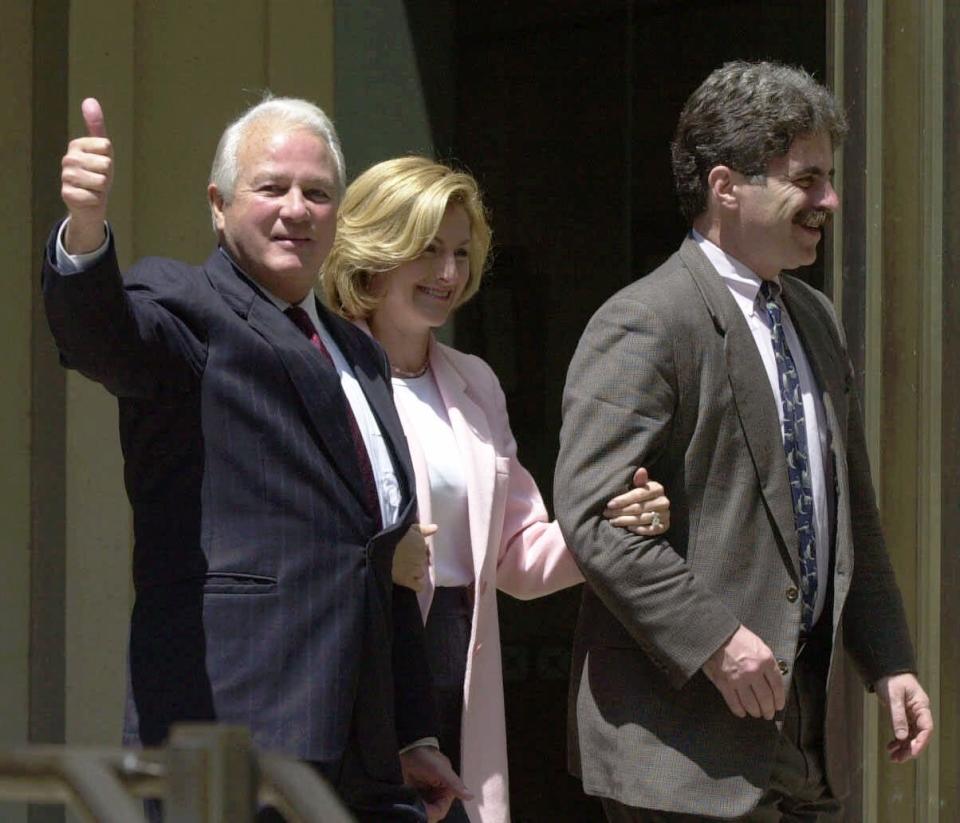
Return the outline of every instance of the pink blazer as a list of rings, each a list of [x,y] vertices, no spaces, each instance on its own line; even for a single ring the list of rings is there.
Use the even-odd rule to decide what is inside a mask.
[[[470,535],[476,590],[470,649],[466,672],[462,734],[461,776],[476,798],[465,806],[472,823],[507,823],[509,819],[507,753],[496,588],[522,600],[544,595],[581,582],[583,578],[566,547],[557,522],[548,522],[545,506],[534,480],[516,458],[516,446],[509,424],[504,395],[491,368],[482,359],[431,341],[430,364],[466,467]],[[433,523],[426,461],[401,397],[397,397],[397,410],[406,433],[416,478],[420,522]],[[435,590],[432,577],[418,597],[425,620]]]

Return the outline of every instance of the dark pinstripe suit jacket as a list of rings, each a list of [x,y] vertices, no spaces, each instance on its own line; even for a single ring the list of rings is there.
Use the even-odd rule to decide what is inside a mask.
[[[127,494],[133,506],[135,603],[130,642],[131,703],[125,736],[151,745],[163,740],[172,721],[207,718],[249,726],[258,745],[333,765],[343,754],[353,721],[368,774],[376,779],[399,781],[398,745],[435,733],[419,612],[413,591],[391,587],[393,547],[414,516],[414,480],[404,437],[392,400],[385,357],[364,333],[319,308],[322,318],[354,370],[391,450],[405,498],[397,525],[380,533],[366,506],[338,377],[293,324],[217,250],[200,268],[160,258],[142,260],[121,280],[113,248],[92,270],[65,278],[54,269],[53,234],[45,259],[43,285],[49,321],[65,364],[99,382],[118,397]]]
[[[769,780],[778,733],[777,722],[735,718],[700,667],[742,622],[766,642],[791,677],[800,624],[798,546],[776,404],[751,333],[729,290],[690,237],[662,267],[616,294],[590,320],[571,364],[564,396],[564,416],[555,487],[557,517],[587,580],[575,640],[570,709],[570,760],[588,792],[638,807],[725,817],[743,814],[758,802]],[[792,277],[784,277],[783,297],[813,369],[826,413],[836,477],[832,575],[832,643],[826,741],[829,781],[837,794],[845,793],[846,777],[836,766],[843,761],[845,701],[837,659],[846,647],[867,682],[914,666],[902,605],[881,535],[851,370],[831,305],[823,296]],[[601,516],[604,502],[627,486],[633,469],[642,464],[664,484],[672,503],[670,531],[661,539],[643,539],[611,526]]]

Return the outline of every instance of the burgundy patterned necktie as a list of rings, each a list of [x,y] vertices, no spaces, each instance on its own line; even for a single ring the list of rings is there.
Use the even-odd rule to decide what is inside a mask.
[[[354,445],[367,507],[370,513],[375,516],[378,528],[382,527],[382,521],[378,495],[370,459],[351,405],[345,395],[343,397],[351,435]],[[306,311],[299,306],[291,306],[284,311],[286,315],[309,340],[331,367],[336,371],[333,360]]]

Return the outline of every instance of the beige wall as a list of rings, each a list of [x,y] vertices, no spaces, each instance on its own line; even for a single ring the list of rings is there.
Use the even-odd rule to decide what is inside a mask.
[[[63,740],[79,744],[116,744],[119,739],[124,683],[124,657],[132,595],[130,579],[131,518],[123,489],[115,399],[83,377],[59,369],[37,300],[40,245],[51,222],[60,212],[57,176],[67,134],[80,134],[79,102],[87,95],[100,97],[115,147],[116,173],[110,217],[124,264],[143,254],[163,254],[200,262],[214,244],[204,195],[210,162],[222,126],[265,91],[311,98],[333,113],[333,0],[137,0],[70,0],[68,15],[62,3],[4,0],[2,7],[3,46],[0,50],[0,98],[7,120],[0,132],[0,150],[8,162],[8,195],[0,201],[0,238],[8,274],[0,309],[6,344],[0,363],[2,455],[0,482],[3,540],[0,544],[0,702],[0,745]],[[22,820],[22,810],[0,804],[0,820]]]
[[[960,762],[956,735],[958,707],[953,679],[944,675],[957,670],[955,613],[957,571],[953,516],[957,462],[956,392],[950,388],[960,351],[952,345],[958,324],[943,298],[951,293],[951,269],[944,256],[945,224],[956,220],[945,185],[957,163],[957,118],[944,117],[945,92],[956,87],[957,38],[944,36],[951,3],[937,0],[833,0],[834,59],[854,127],[843,153],[842,269],[839,273],[845,323],[864,340],[865,419],[883,525],[917,649],[920,680],[929,693],[939,731],[921,760],[904,765],[891,765],[883,749],[891,735],[889,713],[870,695],[864,707],[863,819],[871,821],[952,821],[958,818],[957,775]]]
[[[393,157],[413,153],[432,155],[435,149],[425,94],[410,24],[403,0],[354,1],[337,4],[335,25],[338,43],[342,44],[336,55],[335,89],[337,106],[337,125],[346,150],[348,176],[352,179],[374,163]],[[446,35],[434,41],[427,59],[443,61],[452,46],[452,17]],[[442,3],[432,2],[438,7],[437,16],[446,17]]]
[[[3,528],[0,543],[0,624],[0,700],[0,745],[19,745],[27,740],[29,603],[30,481],[30,449],[31,279],[33,250],[31,240],[31,141],[32,111],[29,93],[32,83],[31,4],[23,3],[3,7],[4,44],[0,52],[0,96],[8,119],[0,133],[0,156],[16,161],[7,163],[8,184],[6,197],[0,198],[0,244],[5,256],[4,298],[0,303],[0,325],[4,330],[4,357],[0,358],[0,383],[4,388],[0,409],[0,522]],[[0,819],[18,823],[24,816],[12,806],[0,803]]]
[[[879,491],[883,524],[914,631],[920,678],[930,696],[936,719],[955,709],[942,701],[940,632],[956,630],[942,624],[941,597],[943,429],[942,387],[944,270],[942,256],[943,205],[942,186],[945,135],[941,101],[945,84],[943,47],[943,0],[925,0],[912,3],[886,2],[883,21],[882,164],[877,170],[882,183],[881,253],[879,323],[883,342],[877,364],[880,407]],[[878,821],[954,821],[956,800],[944,796],[939,775],[945,758],[957,768],[955,743],[936,735],[920,762],[903,768],[891,765],[881,752],[889,733],[889,722],[881,711],[878,760]],[[955,809],[947,814],[947,803]]]
[[[67,374],[65,413],[65,464],[66,492],[64,501],[66,550],[65,655],[65,737],[68,742],[79,744],[117,744],[120,735],[124,689],[124,666],[128,619],[132,598],[130,575],[131,519],[122,484],[122,460],[118,446],[116,401],[99,386],[72,372]],[[132,228],[129,210],[132,198],[130,143],[134,91],[132,51],[133,9],[128,2],[79,0],[71,4],[68,68],[68,110],[63,113],[71,137],[83,133],[78,101],[86,96],[98,96],[105,110],[108,133],[116,144],[116,182],[112,193],[110,219],[120,245],[122,260],[128,260]],[[98,31],[111,31],[111,48],[104,51]]]

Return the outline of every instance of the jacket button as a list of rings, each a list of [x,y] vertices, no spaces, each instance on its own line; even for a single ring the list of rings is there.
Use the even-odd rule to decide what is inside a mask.
[[[785,675],[789,672],[789,667],[787,663],[783,660],[777,660],[777,666],[779,671],[781,675]]]
[[[481,598],[486,593],[488,586],[487,582],[484,580],[485,581],[481,581],[479,592],[480,591]]]
[[[786,589],[786,598],[789,602],[793,603],[797,600],[799,596],[799,590],[795,587],[792,586]]]

